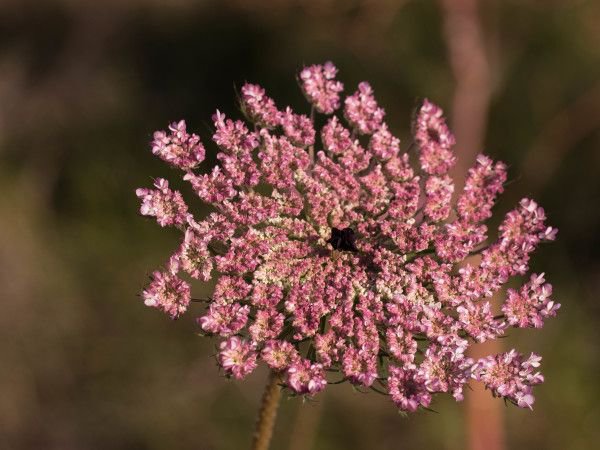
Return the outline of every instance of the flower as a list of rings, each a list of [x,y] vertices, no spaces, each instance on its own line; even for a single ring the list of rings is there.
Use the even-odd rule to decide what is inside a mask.
[[[198,318],[198,322],[203,330],[210,333],[215,333],[224,336],[232,335],[237,333],[244,327],[248,320],[249,306],[247,305],[242,306],[238,303],[225,304],[221,304],[214,302],[209,307],[208,313],[202,317]]]
[[[249,119],[265,127],[271,128],[277,126],[280,121],[280,113],[276,107],[274,100],[267,96],[265,90],[261,87],[254,84],[246,83],[241,90],[241,103],[242,109],[246,114]]]
[[[415,369],[414,365],[408,364],[402,368],[395,366],[390,366],[389,372],[388,383],[390,395],[393,401],[401,411],[410,412],[416,412],[419,406],[426,407],[431,403],[432,396],[425,385],[424,380],[420,379]]]
[[[242,379],[261,362],[277,373],[282,385],[295,395],[315,395],[331,383],[342,381],[387,394],[401,411],[412,412],[430,405],[435,394],[448,393],[460,402],[466,384],[472,377],[483,382],[495,395],[529,409],[534,401],[532,386],[542,382],[537,355],[525,360],[515,350],[474,361],[465,355],[469,345],[500,337],[509,326],[542,327],[544,319],[554,316],[560,305],[551,300],[551,288],[542,275],[533,275],[519,291],[510,289],[501,314],[495,314],[488,299],[514,276],[527,274],[531,253],[543,242],[555,240],[556,230],[546,225],[545,211],[531,199],[524,199],[502,220],[496,240],[488,235],[487,221],[506,180],[506,165],[479,154],[454,205],[452,201],[455,186],[448,172],[455,163],[454,140],[440,107],[425,99],[417,111],[413,136],[418,145],[419,165],[414,167],[391,130],[369,84],[363,81],[343,102],[343,118],[333,114],[341,105],[342,84],[336,80],[337,68],[331,63],[306,67],[299,74],[300,87],[314,110],[308,115],[287,108],[280,110],[262,87],[246,83],[241,90],[241,109],[250,123],[229,118],[217,109],[213,117],[217,166],[203,168],[204,147],[197,135],[187,133],[184,121],[171,124],[168,132],[156,132],[152,152],[181,171],[209,213],[197,218],[189,210],[180,192],[171,190],[166,179],[156,179],[154,189],[137,189],[142,215],[154,217],[161,226],[172,226],[182,232],[182,242],[163,269],[156,271],[143,295],[146,305],[165,311],[172,319],[180,316],[191,304],[190,286],[181,276],[215,282],[212,296],[204,301],[197,322],[203,333],[221,338],[216,360],[227,376]],[[330,116],[315,122],[314,111]],[[319,131],[314,124],[325,123]]]
[[[308,394],[312,395],[319,392],[324,389],[327,383],[324,374],[323,368],[321,364],[312,364],[309,360],[303,359],[291,363],[286,372],[287,376],[287,383],[290,388],[293,391],[298,394]]]
[[[158,131],[154,133],[152,145],[152,152],[168,163],[178,168],[186,170],[194,168],[204,160],[205,154],[205,149],[198,136],[194,134],[188,134],[186,130],[186,123],[182,119],[181,121],[172,123],[169,127],[169,132],[162,131]]]
[[[511,325],[523,328],[529,327],[542,328],[544,318],[555,316],[557,311],[561,305],[550,299],[552,292],[552,285],[545,283],[544,274],[532,274],[529,282],[523,285],[518,292],[513,289],[508,289],[507,293],[508,297],[502,309],[508,321]]]
[[[247,341],[236,336],[233,336],[219,344],[219,352],[217,356],[220,365],[228,376],[231,376],[237,379],[242,379],[254,370],[257,364],[257,354],[252,344]]]
[[[335,79],[338,71],[336,67],[331,62],[327,62],[323,65],[313,65],[305,68],[300,72],[299,77],[302,90],[309,102],[315,107],[318,112],[326,114],[331,114],[340,107],[340,99],[339,94],[343,89],[343,84]]]
[[[300,357],[298,351],[294,345],[287,341],[271,340],[266,342],[262,350],[261,355],[262,359],[266,362],[268,366],[275,370],[280,371],[285,369],[291,367],[292,363],[299,361]]]
[[[420,164],[424,172],[431,175],[445,175],[456,162],[456,158],[451,149],[455,143],[455,139],[447,126],[444,118],[442,109],[436,105],[425,99],[419,111],[416,122],[415,127],[414,137],[420,148]]]
[[[188,209],[181,194],[177,191],[172,191],[169,187],[168,181],[164,179],[160,178],[155,180],[154,186],[157,188],[153,190],[142,188],[136,189],[136,194],[142,201],[140,212],[143,215],[156,217],[157,221],[160,226],[182,225],[187,222],[188,216]]]
[[[513,350],[502,354],[481,359],[473,366],[473,378],[483,382],[486,388],[491,390],[494,396],[500,396],[514,403],[520,407],[532,409],[534,398],[532,394],[532,386],[542,383],[544,379],[540,372],[534,372],[540,365],[541,357],[533,353],[525,361],[522,355]]]
[[[312,146],[315,142],[315,131],[312,122],[308,116],[296,114],[288,106],[281,116],[281,124],[284,134],[291,143],[296,146],[303,147]]]
[[[157,308],[163,311],[171,317],[176,318],[181,314],[185,312],[189,304],[191,298],[190,287],[188,283],[168,271],[164,272],[159,271],[155,271],[152,276],[152,281],[148,287],[142,293],[145,305]]]
[[[371,134],[377,131],[382,125],[383,118],[385,114],[384,110],[378,106],[373,94],[373,90],[369,83],[365,82],[361,82],[358,86],[358,90],[352,95],[347,97],[345,101],[344,116],[352,127],[360,134]]]

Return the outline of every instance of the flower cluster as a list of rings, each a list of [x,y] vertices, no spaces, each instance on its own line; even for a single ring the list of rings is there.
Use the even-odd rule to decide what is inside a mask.
[[[154,133],[154,139],[152,143],[152,152],[168,163],[183,170],[189,170],[194,168],[204,160],[205,154],[205,150],[198,135],[186,133],[186,122],[182,120],[177,123],[174,123],[169,126],[169,133],[162,131],[158,131]]]
[[[177,319],[192,302],[188,277],[216,283],[210,299],[196,299],[206,305],[196,322],[204,334],[221,337],[216,360],[226,375],[239,379],[248,375],[261,361],[279,374],[283,385],[297,395],[314,395],[329,384],[343,381],[388,394],[400,410],[410,412],[430,406],[434,394],[447,393],[461,401],[465,385],[471,379],[481,380],[494,394],[522,407],[531,407],[534,400],[530,388],[544,380],[537,370],[540,358],[534,355],[526,359],[515,351],[474,361],[465,354],[470,344],[502,337],[508,327],[541,327],[545,318],[554,316],[560,305],[551,300],[552,287],[536,274],[520,290],[508,290],[508,298],[496,315],[488,299],[514,276],[527,274],[530,255],[540,243],[555,239],[556,229],[546,226],[544,210],[532,200],[524,199],[502,220],[497,237],[489,236],[486,222],[506,180],[506,166],[481,154],[468,174],[463,192],[456,193],[448,172],[455,163],[454,140],[440,108],[426,99],[417,111],[414,130],[419,162],[413,167],[387,123],[370,85],[364,81],[344,102],[340,97],[344,85],[336,79],[337,70],[331,62],[302,69],[297,80],[312,109],[310,114],[299,114],[288,107],[280,109],[260,85],[245,84],[240,91],[241,108],[250,125],[217,111],[213,117],[218,166],[198,170],[206,152],[198,136],[187,133],[183,120],[154,135],[153,152],[179,170],[210,213],[200,219],[189,212],[180,192],[171,190],[166,180],[157,179],[154,189],[138,189],[142,215],[155,217],[161,226],[172,226],[182,231],[182,244],[161,270],[154,273],[149,287],[142,293],[145,303]],[[315,130],[314,112],[325,114],[323,128]]]
[[[528,359],[523,361],[523,356],[519,354],[514,350],[496,356],[492,356],[479,360],[472,368],[473,377],[483,382],[487,388],[491,390],[494,396],[499,396],[511,401],[521,407],[527,408],[531,408],[534,401],[532,393],[532,386],[542,383],[544,379],[541,373],[535,371],[540,365],[541,357],[532,353]]]

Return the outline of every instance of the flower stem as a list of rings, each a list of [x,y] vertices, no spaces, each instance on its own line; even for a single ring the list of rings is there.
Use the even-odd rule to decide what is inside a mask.
[[[268,450],[272,435],[280,399],[281,395],[281,389],[279,385],[279,375],[272,371],[269,376],[263,395],[260,409],[258,415],[251,450]]]

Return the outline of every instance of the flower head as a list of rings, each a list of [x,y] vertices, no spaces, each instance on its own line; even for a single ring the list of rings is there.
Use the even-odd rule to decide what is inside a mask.
[[[247,341],[236,336],[233,336],[219,344],[219,352],[217,356],[218,362],[228,376],[231,376],[237,379],[242,379],[254,370],[257,364],[257,354],[252,344]]]
[[[298,394],[308,394],[312,395],[319,392],[324,389],[327,383],[325,378],[323,369],[321,364],[314,364],[307,360],[297,360],[299,361],[292,362],[287,369],[287,383],[291,390]]]
[[[431,403],[432,395],[425,385],[424,380],[419,377],[414,365],[408,364],[402,368],[395,366],[390,366],[388,379],[388,383],[390,395],[393,401],[401,411],[410,412],[415,412],[420,407],[427,407]]]
[[[190,287],[188,283],[168,271],[155,271],[152,276],[152,281],[148,287],[142,293],[145,305],[157,308],[163,311],[172,318],[176,318],[187,310],[191,298]]]
[[[431,175],[445,175],[456,162],[456,158],[451,149],[455,142],[454,137],[448,128],[441,108],[425,99],[419,111],[415,126],[415,139],[419,145],[420,149],[420,161],[423,171]]]
[[[186,123],[182,119],[181,121],[170,124],[168,133],[164,131],[155,131],[152,143],[152,152],[168,163],[175,167],[186,170],[194,168],[204,160],[205,154],[205,149],[198,136],[194,134],[188,134],[186,130]]]
[[[545,378],[536,370],[540,365],[541,357],[533,353],[526,360],[514,350],[505,353],[481,359],[473,366],[473,378],[483,382],[487,389],[491,390],[494,396],[500,396],[516,404],[520,407],[532,409],[534,398],[532,394],[532,386],[542,383]]]
[[[374,97],[372,88],[368,82],[361,82],[358,86],[358,90],[352,95],[347,97],[345,101],[344,115],[351,127],[361,134],[372,134],[381,127],[385,111],[379,107]]]
[[[300,72],[299,77],[302,89],[308,101],[315,107],[318,112],[326,114],[331,114],[340,107],[340,98],[339,94],[343,89],[343,84],[335,79],[338,70],[330,61],[322,65],[313,65],[305,68]]]
[[[245,112],[249,119],[265,127],[272,128],[279,124],[281,115],[276,106],[274,100],[267,96],[265,90],[261,87],[255,84],[246,83],[241,90],[241,102],[242,110]]]
[[[143,215],[156,217],[157,221],[160,226],[183,225],[188,220],[188,209],[181,194],[177,191],[172,191],[169,187],[168,181],[160,178],[154,181],[155,190],[150,189],[140,188],[136,190],[136,194],[142,201],[140,212]]]
[[[551,300],[552,288],[550,284],[545,283],[544,274],[539,275],[532,274],[529,282],[523,285],[519,291],[512,289],[508,289],[508,297],[502,309],[508,321],[511,325],[523,328],[529,327],[542,328],[544,318],[555,316],[557,311],[561,305]]]
[[[188,308],[191,300],[190,286],[181,276],[215,282],[213,295],[203,302],[197,321],[202,333],[222,338],[216,360],[227,376],[244,379],[261,361],[278,374],[281,381],[294,395],[315,395],[332,382],[344,381],[388,394],[400,410],[411,412],[430,405],[435,394],[446,393],[461,401],[465,385],[471,377],[480,380],[497,396],[501,396],[522,407],[532,407],[532,387],[542,381],[536,355],[525,360],[515,351],[474,361],[464,355],[470,344],[500,337],[509,326],[541,327],[546,318],[554,316],[560,305],[551,300],[551,287],[541,275],[534,275],[519,291],[511,290],[499,316],[487,299],[514,276],[527,274],[531,254],[540,243],[555,239],[556,229],[547,226],[544,210],[527,198],[505,216],[496,238],[488,236],[487,220],[506,179],[506,166],[480,154],[455,204],[451,203],[455,187],[447,171],[455,164],[454,140],[440,108],[426,99],[417,111],[413,136],[418,145],[418,167],[414,167],[387,123],[370,85],[364,81],[344,100],[343,118],[333,114],[341,105],[342,84],[336,80],[337,69],[330,63],[306,67],[298,76],[302,91],[317,112],[331,115],[317,131],[313,115],[279,108],[262,87],[248,83],[241,88],[241,107],[250,124],[228,118],[218,110],[213,116],[217,166],[212,168],[199,166],[205,155],[198,136],[188,133],[183,121],[171,125],[168,133],[156,132],[153,153],[183,171],[183,177],[211,212],[200,218],[189,212],[181,193],[171,190],[166,180],[157,178],[154,189],[137,189],[143,215],[154,217],[161,226],[173,226],[182,232],[182,242],[163,270],[155,272],[143,296],[145,303],[177,318]]]

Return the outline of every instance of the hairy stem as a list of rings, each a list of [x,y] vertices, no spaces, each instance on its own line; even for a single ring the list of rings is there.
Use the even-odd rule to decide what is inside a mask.
[[[263,395],[260,410],[259,409],[251,450],[268,450],[272,435],[280,399],[281,395],[281,389],[279,385],[279,375],[272,371],[269,376]]]

